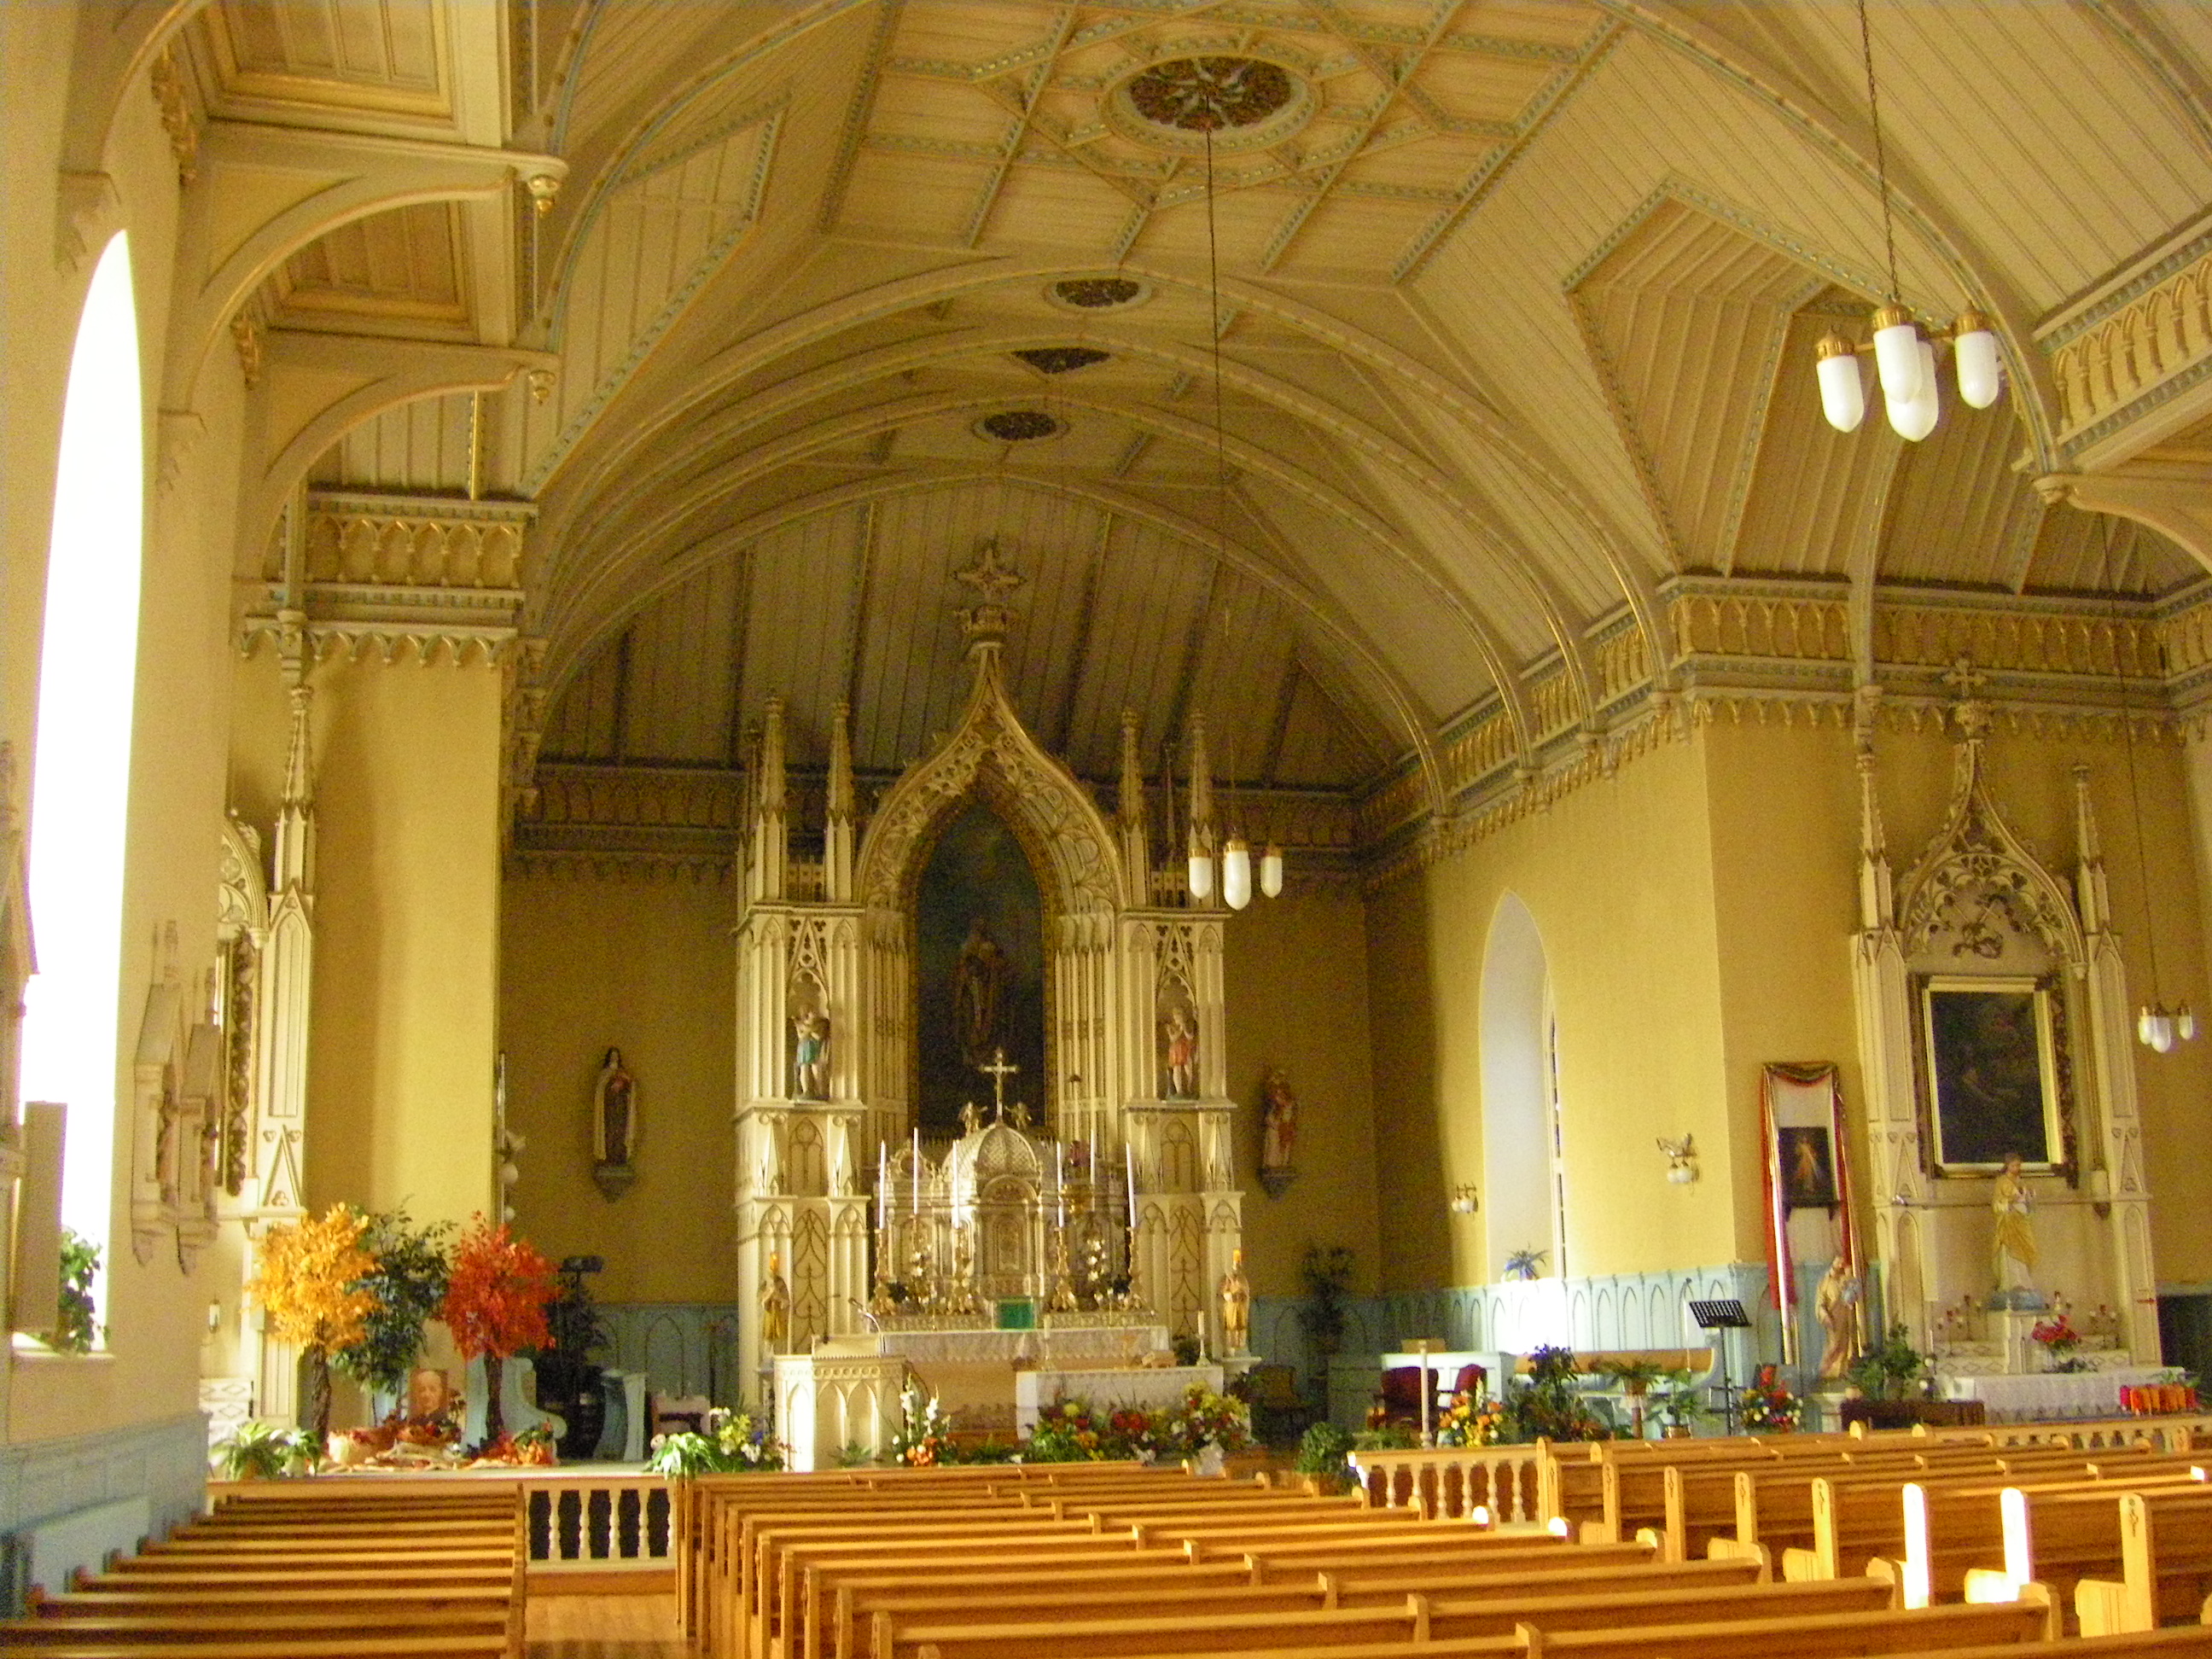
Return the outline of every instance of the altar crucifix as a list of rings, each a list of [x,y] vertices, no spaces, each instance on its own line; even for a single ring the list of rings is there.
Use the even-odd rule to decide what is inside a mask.
[[[1002,1047],[995,1049],[993,1061],[979,1066],[976,1069],[992,1077],[994,1087],[994,1121],[1003,1122],[1006,1119],[1006,1104],[1004,1095],[1006,1079],[1019,1073],[1020,1066],[1006,1060],[1005,1050]],[[1026,1127],[1028,1115],[1025,1106],[1018,1101],[1016,1123],[1018,1127]]]

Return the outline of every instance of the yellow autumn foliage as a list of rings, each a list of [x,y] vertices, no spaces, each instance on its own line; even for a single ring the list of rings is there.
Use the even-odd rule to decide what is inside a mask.
[[[272,1228],[261,1242],[255,1273],[246,1293],[264,1308],[276,1334],[296,1346],[333,1354],[350,1348],[363,1340],[366,1316],[379,1304],[372,1291],[349,1288],[372,1271],[375,1259],[361,1243],[366,1218],[340,1204],[322,1217]]]

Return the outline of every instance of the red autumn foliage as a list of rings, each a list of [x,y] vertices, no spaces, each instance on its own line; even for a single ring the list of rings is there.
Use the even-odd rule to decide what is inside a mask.
[[[478,1213],[459,1240],[454,1251],[446,1297],[439,1317],[447,1325],[464,1358],[487,1356],[502,1359],[522,1349],[544,1347],[550,1340],[544,1305],[556,1295],[555,1270],[550,1261],[527,1242],[513,1237],[505,1223],[495,1227]]]

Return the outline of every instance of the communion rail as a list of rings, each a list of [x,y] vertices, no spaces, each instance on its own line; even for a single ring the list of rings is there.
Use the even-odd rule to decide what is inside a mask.
[[[1492,1524],[1533,1524],[1543,1521],[1538,1501],[1538,1471],[1545,1450],[1535,1444],[1400,1449],[1358,1449],[1349,1454],[1348,1462],[1370,1505],[1386,1508],[1415,1508],[1435,1518],[1471,1518],[1476,1507],[1485,1509]]]

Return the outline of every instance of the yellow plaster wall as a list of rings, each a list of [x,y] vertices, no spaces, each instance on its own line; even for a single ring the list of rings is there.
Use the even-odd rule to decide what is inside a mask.
[[[607,1261],[593,1294],[608,1302],[720,1302],[737,1297],[733,1209],[734,959],[732,890],[717,883],[609,879],[560,873],[512,876],[506,884],[501,1016],[508,1067],[508,1122],[527,1138],[514,1199],[520,1229],[551,1257],[597,1253]],[[636,1079],[641,1124],[635,1183],[618,1200],[607,1200],[592,1181],[592,1098],[604,1054],[618,1046]]]
[[[1371,1295],[1379,1281],[1376,1158],[1364,951],[1365,906],[1356,893],[1293,888],[1275,901],[1260,899],[1225,924],[1228,1091],[1238,1105],[1233,1133],[1247,1271],[1256,1295],[1303,1296],[1299,1269],[1307,1245],[1345,1243],[1358,1259],[1353,1293]],[[1298,1176],[1282,1199],[1270,1199],[1258,1182],[1263,1075],[1269,1065],[1282,1067],[1300,1104],[1292,1157]]]
[[[1370,902],[1368,993],[1374,1038],[1380,1204],[1387,1292],[1493,1280],[1503,1265],[1487,1261],[1480,1217],[1453,1216],[1445,1206],[1456,1185],[1483,1185],[1480,993],[1487,933],[1500,898],[1511,891],[1528,906],[1543,938],[1553,991],[1569,1179],[1568,1272],[1581,1277],[1735,1259],[1711,848],[1706,823],[1704,744],[1696,738],[1670,742],[1465,848],[1385,886]],[[1686,1133],[1705,1152],[1705,1180],[1687,1188],[1667,1184],[1654,1138]]]
[[[462,1219],[490,1206],[500,900],[501,671],[482,664],[419,663],[410,650],[389,665],[378,654],[328,663],[315,672],[317,857],[316,943],[305,1186],[312,1210],[343,1199],[378,1210],[404,1206],[416,1220]]]
[[[29,806],[46,581],[62,406],[78,315],[107,234],[128,230],[139,333],[145,514],[117,1025],[116,1122],[109,1231],[104,1242],[106,1354],[13,1360],[0,1404],[0,1434],[15,1443],[120,1429],[193,1411],[206,1305],[219,1265],[204,1254],[187,1267],[167,1236],[137,1261],[129,1222],[131,1067],[149,987],[163,973],[171,928],[179,981],[198,988],[214,960],[214,855],[222,809],[229,675],[229,573],[242,388],[234,360],[220,353],[196,390],[198,434],[162,478],[162,373],[177,229],[177,175],[155,106],[143,82],[123,91],[105,164],[118,199],[114,214],[94,224],[88,256],[74,270],[56,260],[58,143],[77,14],[70,6],[0,7],[0,61],[11,66],[0,118],[11,185],[0,201],[0,287],[7,299],[0,363],[0,733],[15,750],[16,809]]]

